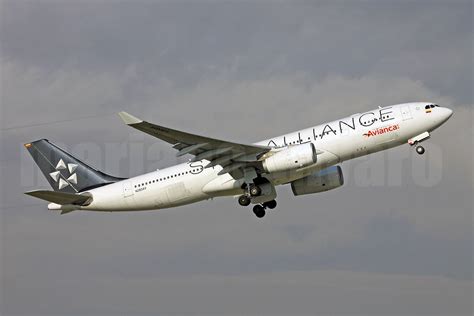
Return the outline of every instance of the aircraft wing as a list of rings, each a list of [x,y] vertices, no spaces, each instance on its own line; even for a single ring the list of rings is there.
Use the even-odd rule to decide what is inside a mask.
[[[160,139],[173,145],[173,148],[178,149],[177,157],[189,154],[196,156],[191,161],[207,160],[211,162],[205,168],[220,165],[224,168],[219,174],[227,173],[245,166],[256,162],[258,157],[266,152],[270,151],[271,147],[242,144],[196,135],[153,124],[137,118],[125,112],[120,112],[119,115],[126,124],[134,128]]]

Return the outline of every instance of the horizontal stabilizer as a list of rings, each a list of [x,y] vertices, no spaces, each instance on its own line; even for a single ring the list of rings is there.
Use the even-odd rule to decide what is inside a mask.
[[[92,201],[92,194],[78,194],[59,192],[43,190],[37,190],[33,191],[25,192],[25,194],[44,200],[61,205],[77,205],[84,206],[90,204]]]

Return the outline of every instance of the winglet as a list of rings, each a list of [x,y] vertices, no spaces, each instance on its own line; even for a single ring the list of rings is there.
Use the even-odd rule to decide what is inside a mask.
[[[118,113],[121,118],[124,122],[124,123],[128,125],[137,124],[143,122],[143,120],[137,118],[130,114],[126,112],[123,111]]]

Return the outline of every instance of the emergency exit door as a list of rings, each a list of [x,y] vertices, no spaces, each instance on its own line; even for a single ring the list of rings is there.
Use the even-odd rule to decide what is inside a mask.
[[[411,110],[409,106],[403,106],[401,109],[402,119],[405,121],[413,118],[412,115]]]
[[[131,182],[128,181],[123,183],[123,196],[125,197],[129,197],[134,195],[133,187],[132,186]]]

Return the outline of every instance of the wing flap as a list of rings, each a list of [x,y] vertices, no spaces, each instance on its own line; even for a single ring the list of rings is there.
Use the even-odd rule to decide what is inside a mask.
[[[241,157],[245,154],[242,153],[239,153],[231,155],[226,155],[219,158],[217,158],[209,162],[205,167],[206,168],[210,168],[219,165],[223,166],[228,165],[231,161]]]
[[[226,166],[219,172],[218,171],[218,175],[222,175],[228,173],[230,173],[238,169],[245,167],[248,164],[244,163],[236,162],[238,163],[233,163]]]
[[[173,146],[173,148],[180,148],[179,151],[176,155],[176,157],[180,157],[187,154],[193,154],[200,149],[209,145],[208,143],[197,144],[189,146],[179,143],[177,147],[177,145]],[[184,145],[186,147],[181,147]]]

